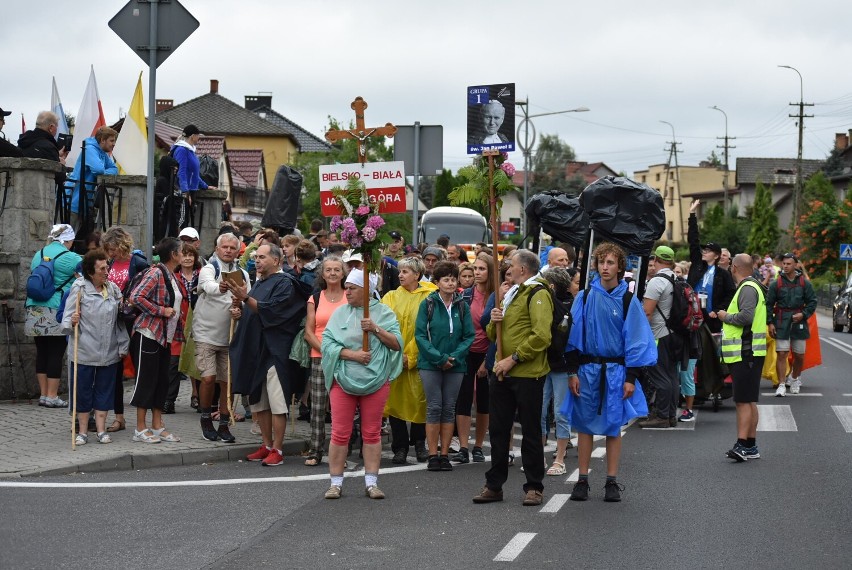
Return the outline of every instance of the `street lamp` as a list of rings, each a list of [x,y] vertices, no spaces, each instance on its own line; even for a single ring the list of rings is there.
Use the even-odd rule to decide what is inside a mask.
[[[803,121],[805,117],[804,113],[803,88],[803,81],[801,73],[794,67],[786,65],[777,65],[781,68],[791,69],[796,72],[800,80],[800,99],[798,105],[799,110],[798,115],[789,115],[792,117],[798,117],[798,143],[797,166],[796,181],[793,193],[793,215],[791,227],[794,228],[798,226],[798,220],[799,200],[802,193],[803,178],[802,173],[803,137]],[[789,105],[796,105],[796,103],[792,103]]]
[[[728,188],[729,158],[728,153],[729,147],[728,143],[729,139],[728,134],[728,117],[724,110],[715,105],[708,108],[714,109],[720,112],[724,115],[725,123],[724,148],[724,169],[725,167],[723,182],[723,186],[724,194],[723,203],[725,211],[727,211],[728,205]]]
[[[529,172],[531,165],[531,151],[532,147],[535,143],[536,135],[535,127],[530,119],[545,116],[577,112],[587,112],[591,110],[587,107],[583,106],[568,110],[540,113],[529,115],[529,101],[527,97],[527,100],[514,102],[516,105],[522,107],[524,118],[518,123],[516,134],[516,140],[523,153],[524,159],[524,178],[523,199],[521,215],[521,235],[526,238],[527,225],[526,204],[528,199],[529,183]],[[520,136],[522,125],[524,129],[523,143],[520,142],[521,136]],[[530,129],[532,129],[532,137],[530,140]]]

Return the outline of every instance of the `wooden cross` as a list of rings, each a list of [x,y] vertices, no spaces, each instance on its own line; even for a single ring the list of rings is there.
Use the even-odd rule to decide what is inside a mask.
[[[365,127],[365,123],[364,112],[368,105],[362,97],[359,96],[352,102],[351,107],[356,112],[356,126],[354,130],[331,130],[325,133],[325,137],[328,141],[333,143],[345,139],[358,139],[358,159],[361,164],[366,163],[366,139],[369,137],[378,137],[382,136],[393,137],[397,131],[397,127],[390,123],[386,123],[384,127],[368,128]]]

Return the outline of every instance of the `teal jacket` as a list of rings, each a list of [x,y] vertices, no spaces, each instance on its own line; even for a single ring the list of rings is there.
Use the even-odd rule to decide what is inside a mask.
[[[468,352],[473,342],[475,333],[469,307],[459,294],[454,295],[449,314],[438,291],[434,291],[420,304],[415,327],[415,339],[419,352],[417,363],[417,369],[440,370],[450,357],[455,358],[455,365],[447,372],[466,372]],[[432,318],[428,319],[428,306],[431,301],[433,305]],[[450,332],[450,318],[452,318],[452,332]]]

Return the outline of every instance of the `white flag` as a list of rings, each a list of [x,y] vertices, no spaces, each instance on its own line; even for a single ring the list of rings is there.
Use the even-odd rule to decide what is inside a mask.
[[[84,140],[94,135],[98,128],[106,125],[96,82],[93,66],[92,65],[90,76],[80,109],[75,119],[74,138],[71,150],[66,160],[66,164],[75,164]]]
[[[141,79],[142,75],[141,71],[138,80],[128,113],[125,118],[113,152],[113,157],[119,167],[119,174],[136,175],[147,175],[147,168],[148,148],[146,131],[142,83]]]

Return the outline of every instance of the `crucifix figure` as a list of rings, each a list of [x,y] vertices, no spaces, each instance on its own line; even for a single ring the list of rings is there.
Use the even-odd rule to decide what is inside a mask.
[[[356,126],[354,130],[331,130],[325,133],[325,137],[328,141],[333,143],[345,139],[358,139],[358,160],[362,164],[366,163],[366,139],[369,137],[378,137],[382,136],[393,137],[398,130],[393,124],[389,123],[382,127],[370,128],[366,128],[365,123],[364,112],[368,105],[362,97],[359,96],[352,102],[351,107],[356,112]]]

